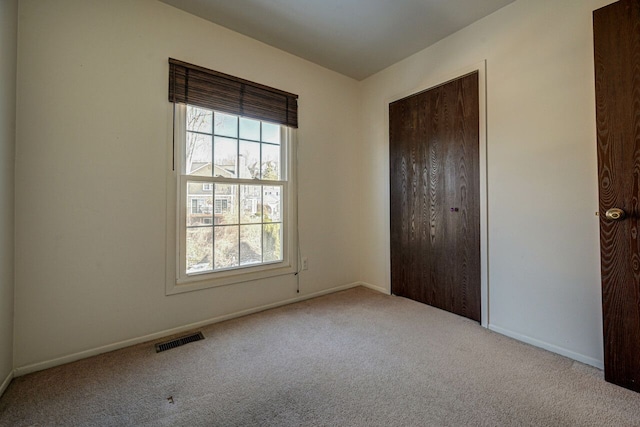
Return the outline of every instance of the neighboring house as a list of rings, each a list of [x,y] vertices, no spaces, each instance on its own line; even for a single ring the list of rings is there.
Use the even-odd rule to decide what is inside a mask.
[[[238,191],[234,185],[222,186],[214,193],[214,184],[206,182],[193,182],[188,186],[187,203],[189,225],[194,226],[203,225],[220,224],[223,216],[235,214],[238,204]],[[280,187],[270,187],[264,186],[262,196],[259,190],[241,195],[242,209],[246,216],[258,216],[264,205],[264,213],[270,220],[279,221],[281,213],[281,202]],[[235,177],[235,165],[214,165],[212,175],[212,163],[193,163],[191,169],[194,175],[222,177]]]
[[[188,186],[187,205],[190,225],[210,225],[214,223],[213,212],[218,219],[215,223],[218,224],[222,215],[232,213],[236,202],[236,195],[232,193],[231,189],[229,186],[227,194],[220,194],[220,189],[216,195],[214,202],[213,197],[214,186],[212,183],[198,182],[193,182]],[[213,170],[214,174],[212,174],[212,163],[193,163],[191,169],[195,175],[208,176],[234,177],[235,171],[235,165],[225,166],[214,165]]]

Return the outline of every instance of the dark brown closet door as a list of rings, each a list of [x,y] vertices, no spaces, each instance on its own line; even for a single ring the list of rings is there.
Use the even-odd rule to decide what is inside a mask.
[[[600,233],[605,380],[636,391],[640,391],[640,242],[638,233],[640,213],[640,0],[622,0],[594,12],[594,37],[599,188]]]
[[[410,298],[475,320],[480,322],[480,219],[479,196],[479,112],[478,73],[476,72],[450,82],[390,104],[390,199],[391,245],[391,282],[393,294]]]

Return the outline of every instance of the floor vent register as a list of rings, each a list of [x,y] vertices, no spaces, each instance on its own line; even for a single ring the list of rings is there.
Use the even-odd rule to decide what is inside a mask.
[[[202,332],[196,332],[198,333],[188,335],[174,339],[169,341],[156,344],[155,347],[157,353],[172,349],[186,344],[204,339]]]

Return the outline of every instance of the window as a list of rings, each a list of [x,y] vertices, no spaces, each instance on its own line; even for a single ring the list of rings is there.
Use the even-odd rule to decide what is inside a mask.
[[[282,194],[287,183],[283,168],[286,140],[282,138],[283,133],[280,125],[260,121],[186,105],[186,133],[184,138],[181,188],[186,202],[191,206],[191,210],[181,221],[185,228],[183,250],[186,276],[239,268],[245,266],[278,262],[283,260],[283,239]]]
[[[280,125],[190,105],[176,105],[176,117],[182,124],[176,132],[177,157],[180,161],[177,178],[177,198],[179,205],[177,219],[179,232],[177,250],[179,260],[177,284],[222,278],[225,284],[234,277],[240,280],[245,272],[277,270],[291,264],[290,259],[295,253],[285,239],[293,232],[287,223],[294,220],[287,213],[292,207],[290,171],[292,164],[289,154],[291,150],[290,129]]]
[[[201,193],[197,195],[201,197],[194,197],[193,193],[189,197],[189,202],[190,210],[192,215],[204,214],[209,213],[207,212],[211,210],[210,206],[210,202],[207,206],[207,199],[203,198]]]
[[[196,105],[174,101],[175,206],[175,232],[173,242],[175,263],[168,263],[168,294],[233,283],[295,272],[296,214],[294,176],[294,129],[268,117],[247,116],[231,112],[228,107],[221,111],[200,101]],[[172,80],[174,76],[170,73],[170,101],[172,98]],[[297,110],[293,121],[288,119],[289,124],[297,124]],[[181,89],[177,92],[191,93],[189,89]],[[187,74],[186,81],[195,79]],[[179,75],[172,66],[171,72]]]
[[[226,213],[228,211],[229,201],[220,197],[216,197],[215,204],[215,208],[214,212],[218,215]]]

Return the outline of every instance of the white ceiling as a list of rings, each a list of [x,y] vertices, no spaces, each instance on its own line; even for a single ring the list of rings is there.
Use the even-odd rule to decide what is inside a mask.
[[[509,4],[515,0],[159,0],[178,8],[353,78],[361,80],[431,45],[449,35]]]

